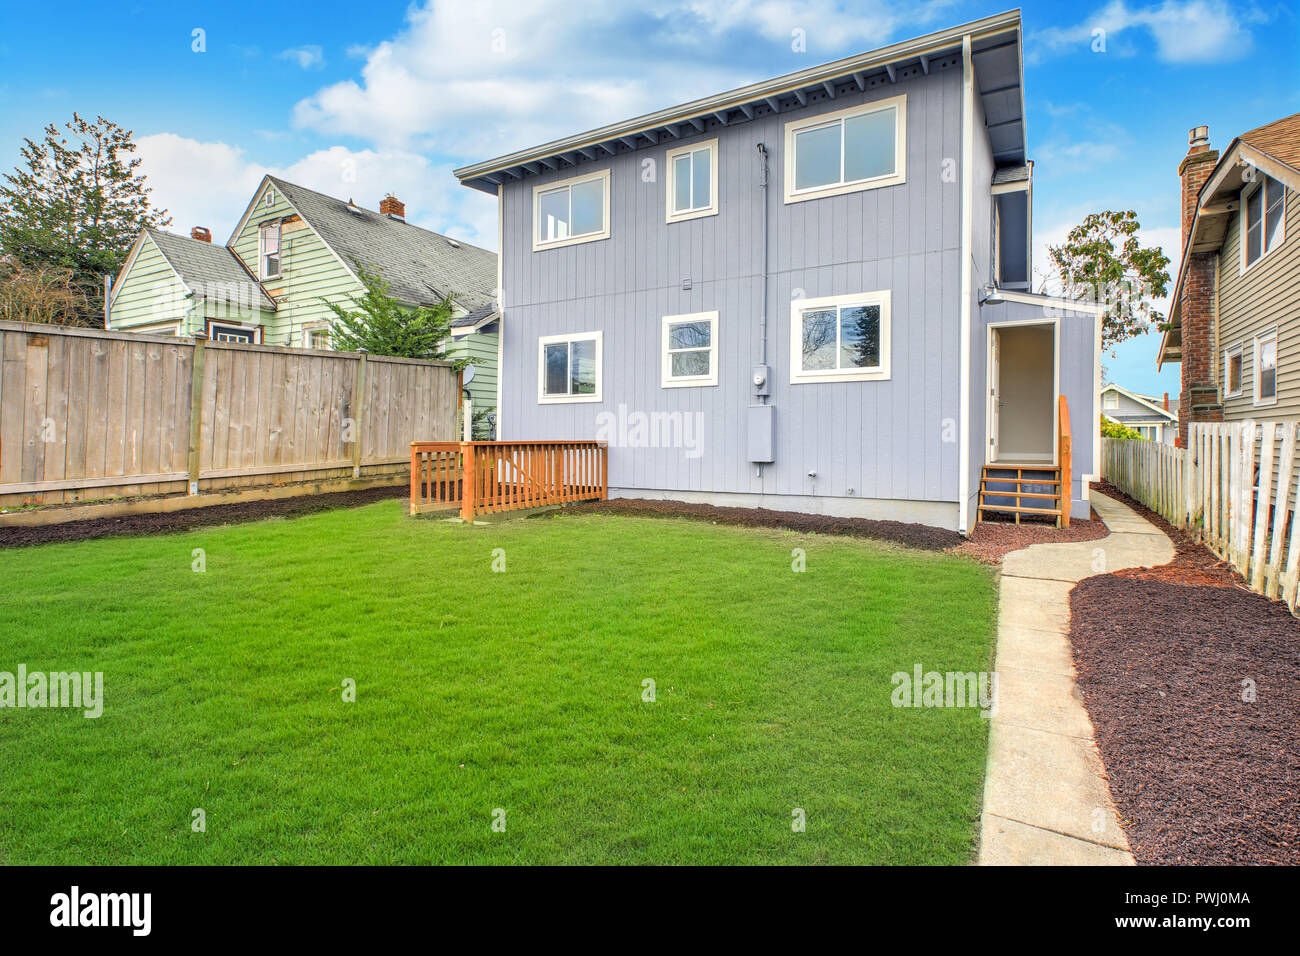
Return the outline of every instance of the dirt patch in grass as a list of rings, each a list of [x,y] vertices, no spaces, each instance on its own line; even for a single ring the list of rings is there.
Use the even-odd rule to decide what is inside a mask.
[[[1175,559],[1167,565],[1154,568],[1134,568],[1117,571],[1117,575],[1152,580],[1157,580],[1194,587],[1229,587],[1249,590],[1241,576],[1226,562],[1158,514],[1109,483],[1104,481],[1091,483],[1090,487],[1127,505],[1166,534],[1175,546]]]
[[[1112,574],[1086,579],[1071,591],[1071,641],[1081,689],[1114,796],[1139,864],[1300,864],[1300,728],[1300,623],[1279,603],[1236,587],[1193,587],[1147,576]]]
[[[724,507],[668,500],[618,498],[606,501],[578,503],[562,509],[533,516],[539,518],[576,514],[609,514],[642,517],[684,518],[722,524],[750,527],[781,528],[802,532],[859,537],[888,541],[923,550],[940,551],[953,549],[965,539],[958,533],[930,526],[893,521],[843,517],[759,509]]]
[[[138,536],[181,532],[203,527],[239,523],[277,517],[295,517],[343,507],[352,507],[409,495],[407,485],[398,485],[262,501],[245,501],[170,512],[68,521],[60,524],[28,527],[22,526],[0,526],[0,549],[115,536]]]
[[[1013,522],[979,522],[965,541],[953,549],[954,553],[964,554],[984,563],[999,565],[1006,554],[1035,544],[1086,541],[1104,538],[1110,531],[1092,510],[1090,519],[1072,519],[1070,528],[1057,528],[1054,522],[1038,521],[1023,521],[1018,525]]]

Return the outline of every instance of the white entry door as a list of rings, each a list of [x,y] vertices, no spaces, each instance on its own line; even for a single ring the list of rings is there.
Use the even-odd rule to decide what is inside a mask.
[[[989,462],[996,462],[999,458],[1000,383],[1000,375],[999,334],[997,329],[992,329],[990,339],[990,357],[989,370],[990,380],[989,397],[990,407]]]

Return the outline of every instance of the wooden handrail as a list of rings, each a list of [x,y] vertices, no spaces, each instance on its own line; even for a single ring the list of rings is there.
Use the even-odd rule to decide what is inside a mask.
[[[481,442],[411,442],[410,514],[414,515],[429,510],[458,508],[463,521],[472,522],[477,514],[533,508],[586,500],[604,500],[607,496],[607,443],[594,441],[557,441],[525,442],[485,441]]]
[[[1067,398],[1063,393],[1058,400],[1058,444],[1060,471],[1060,482],[1058,489],[1060,496],[1060,526],[1068,529],[1070,521],[1070,508],[1072,489],[1072,442]]]

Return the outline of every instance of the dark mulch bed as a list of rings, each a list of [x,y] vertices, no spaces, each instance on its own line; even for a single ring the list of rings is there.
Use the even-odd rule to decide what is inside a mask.
[[[723,507],[677,501],[620,498],[606,501],[580,503],[566,507],[560,511],[540,514],[533,517],[551,517],[558,514],[608,514],[647,517],[683,518],[749,527],[780,528],[803,532],[861,537],[893,542],[915,548],[936,551],[952,549],[964,540],[958,533],[929,526],[892,521],[842,517],[734,507]]]
[[[969,537],[953,550],[987,564],[999,565],[1006,554],[1035,544],[1095,540],[1109,535],[1109,530],[1093,511],[1089,520],[1072,519],[1069,529],[1057,528],[1053,522],[1041,521],[1023,521],[1018,525],[1013,522],[982,522],[976,525]]]
[[[231,524],[277,517],[295,517],[343,507],[353,507],[387,499],[405,497],[410,493],[406,484],[324,494],[306,494],[297,497],[262,501],[245,501],[170,512],[71,521],[59,524],[34,527],[0,526],[0,549],[114,536],[135,536],[181,532],[209,526]]]
[[[1241,576],[1226,562],[1158,514],[1109,483],[1102,481],[1091,483],[1090,487],[1125,504],[1156,526],[1170,538],[1175,548],[1176,558],[1167,565],[1154,568],[1133,568],[1114,572],[1120,575],[1192,586],[1233,587],[1249,590]]]
[[[1282,604],[1236,588],[1197,587],[1111,574],[1085,579],[1071,593],[1071,637],[1080,688],[1137,862],[1165,864],[1300,864],[1300,700],[1300,624]],[[1243,701],[1244,681],[1253,681],[1257,700]]]

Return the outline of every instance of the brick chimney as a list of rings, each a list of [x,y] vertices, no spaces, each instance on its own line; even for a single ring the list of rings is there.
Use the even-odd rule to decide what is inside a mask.
[[[1186,447],[1189,422],[1221,422],[1223,411],[1213,374],[1216,360],[1214,352],[1215,251],[1186,255],[1201,188],[1213,172],[1220,153],[1209,146],[1208,127],[1198,126],[1189,131],[1189,151],[1178,167],[1181,184],[1181,231],[1185,262],[1180,303],[1181,319],[1181,384],[1178,447]]]
[[[191,238],[195,240],[211,243],[211,234],[209,228],[201,226],[196,226],[191,228]]]
[[[391,194],[387,194],[381,201],[379,209],[381,214],[386,215],[400,221],[404,221],[405,213],[405,205]]]
[[[1169,411],[1169,395],[1167,391],[1163,395],[1163,407],[1165,411]]]

